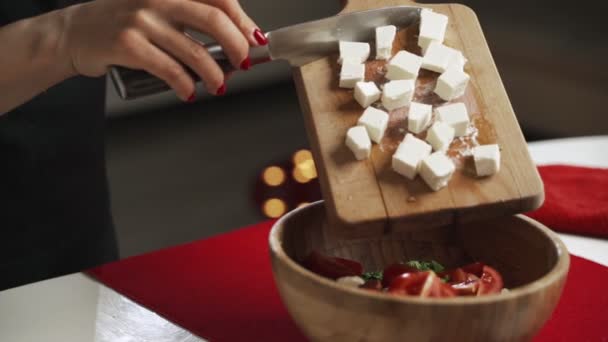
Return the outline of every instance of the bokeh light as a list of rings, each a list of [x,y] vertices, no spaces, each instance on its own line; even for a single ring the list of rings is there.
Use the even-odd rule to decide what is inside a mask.
[[[302,149],[294,153],[293,157],[292,158],[293,163],[296,167],[299,164],[308,160],[312,160],[312,155],[310,151],[306,149]]]
[[[265,201],[263,205],[263,211],[266,216],[270,218],[277,218],[283,215],[287,211],[287,206],[283,200],[276,198],[272,198]]]
[[[311,179],[303,174],[301,170],[301,168],[295,167],[292,172],[292,175],[295,181],[299,183],[306,183],[310,181]]]
[[[262,178],[265,184],[272,186],[278,186],[284,183],[286,177],[285,172],[282,168],[275,166],[269,166],[263,171]]]
[[[309,159],[299,163],[295,167],[298,168],[300,173],[309,180],[314,179],[317,177],[317,173],[315,165],[313,160]]]

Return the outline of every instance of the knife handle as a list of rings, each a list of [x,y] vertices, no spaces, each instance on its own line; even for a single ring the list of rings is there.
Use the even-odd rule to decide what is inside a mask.
[[[159,93],[170,90],[169,85],[161,79],[143,70],[132,69],[121,66],[111,66],[109,71],[111,79],[120,97],[125,100],[129,100]],[[222,47],[216,43],[205,45],[208,52],[218,64],[224,73],[227,73],[236,70],[225,54]],[[263,63],[271,60],[268,48],[268,46],[257,46],[250,48],[249,55],[252,65]],[[182,64],[187,73],[192,77],[195,82],[200,81],[200,77],[190,68],[186,65]]]

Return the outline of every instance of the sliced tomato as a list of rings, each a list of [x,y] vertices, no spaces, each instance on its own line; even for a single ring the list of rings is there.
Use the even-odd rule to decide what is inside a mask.
[[[484,264],[480,262],[475,262],[461,267],[464,272],[473,274],[478,277],[480,278],[481,277],[483,272]]]
[[[420,295],[426,283],[427,279],[432,272],[428,271],[422,272],[412,272],[404,273],[394,278],[388,288],[388,292],[395,294],[416,296]]]
[[[441,278],[449,277],[448,282],[449,283],[460,283],[465,282],[467,277],[467,273],[461,268],[456,268],[454,269],[442,272],[437,275]]]
[[[313,272],[332,279],[348,276],[360,276],[363,272],[363,267],[359,262],[347,259],[328,256],[314,250],[304,261],[304,266]]]
[[[405,273],[395,278],[389,288],[388,292],[393,294],[414,296],[438,298],[441,297],[452,297],[456,296],[456,292],[448,285],[444,283],[433,271],[420,271],[416,272]]]
[[[420,271],[413,267],[407,265],[403,263],[395,263],[388,266],[384,268],[383,274],[382,285],[385,287],[389,287],[394,279],[399,276],[406,273],[415,273]]]
[[[377,291],[381,291],[382,289],[382,284],[380,280],[374,279],[369,279],[371,280],[367,280],[364,284],[360,286],[360,288],[370,290]]]
[[[468,273],[466,275],[465,281],[457,283],[450,284],[451,288],[455,291],[457,295],[462,296],[473,296],[477,294],[479,288],[480,278],[472,274]]]
[[[480,278],[479,284],[479,288],[477,292],[477,296],[488,294],[500,293],[504,285],[502,277],[498,271],[493,268],[489,266],[485,265],[483,268],[483,272]]]

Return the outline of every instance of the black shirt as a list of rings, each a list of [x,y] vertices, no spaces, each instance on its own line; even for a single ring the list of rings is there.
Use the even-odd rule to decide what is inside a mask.
[[[79,271],[117,258],[116,242],[111,220],[104,154],[104,119],[105,85],[104,78],[75,77],[53,87],[12,111],[0,117],[0,290],[35,281]],[[0,26],[28,17],[39,15],[54,8],[68,5],[62,2],[24,0],[16,1],[0,1]]]

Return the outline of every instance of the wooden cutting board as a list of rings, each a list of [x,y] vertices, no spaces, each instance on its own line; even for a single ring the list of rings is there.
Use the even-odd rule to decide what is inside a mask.
[[[458,167],[448,186],[437,192],[432,192],[419,177],[412,181],[392,171],[391,158],[397,146],[406,133],[408,107],[392,111],[386,135],[380,144],[374,144],[370,159],[358,162],[345,144],[346,131],[356,123],[363,110],[353,98],[353,90],[338,88],[339,67],[336,56],[330,56],[294,69],[294,77],[307,131],[318,173],[328,218],[335,233],[344,238],[357,238],[407,230],[414,230],[529,211],[539,207],[544,198],[542,181],[530,156],[523,136],[476,16],[472,10],[460,4],[434,5],[423,5],[450,17],[444,44],[462,51],[468,61],[465,70],[471,77],[466,93],[462,98],[454,100],[465,102],[470,116],[478,131],[476,135],[452,144],[448,153]],[[466,155],[467,149],[476,144],[498,143],[501,148],[501,169],[498,174],[485,178],[475,178],[471,157]],[[433,104],[445,103],[431,92],[439,74],[422,69],[417,82],[415,101]],[[390,6],[405,5],[420,6],[412,2],[388,0],[349,0],[342,13]],[[417,43],[418,23],[410,27],[400,29],[393,50],[405,49],[420,55]],[[385,62],[374,61],[372,56],[367,64],[366,80],[384,81],[379,71]]]

